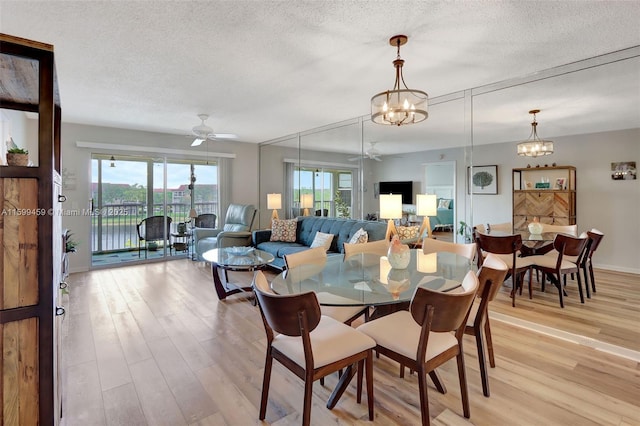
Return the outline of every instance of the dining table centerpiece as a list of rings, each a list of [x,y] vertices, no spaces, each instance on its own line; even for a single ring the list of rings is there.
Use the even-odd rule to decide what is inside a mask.
[[[389,246],[387,258],[392,268],[397,269],[405,269],[409,265],[410,259],[410,249],[408,245],[402,244],[400,240],[397,235],[394,235]]]

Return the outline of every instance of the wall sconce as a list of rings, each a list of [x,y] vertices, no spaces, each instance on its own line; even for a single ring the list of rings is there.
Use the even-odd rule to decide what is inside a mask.
[[[402,218],[402,194],[380,194],[380,219],[388,219],[388,223],[386,235],[386,239],[389,240],[392,235],[397,233],[394,222],[394,219],[398,219]]]
[[[116,168],[115,163],[115,159],[113,155],[110,158],[110,167],[114,168],[115,166]]]
[[[432,238],[432,229],[431,229],[429,216],[437,216],[437,196],[434,194],[416,194],[416,216],[424,216],[418,235],[419,239],[422,239],[424,233],[426,227],[427,231],[428,238]]]
[[[301,194],[301,206],[304,210],[303,215],[305,216],[309,216],[310,214],[309,209],[314,207],[313,206],[314,202],[314,198],[313,194]]]
[[[278,215],[277,210],[282,208],[282,197],[280,193],[271,193],[267,195],[267,207],[269,210],[273,210],[272,215],[272,220],[279,219]]]

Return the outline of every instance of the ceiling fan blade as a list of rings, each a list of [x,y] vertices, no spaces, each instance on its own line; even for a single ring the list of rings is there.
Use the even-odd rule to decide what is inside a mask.
[[[356,157],[348,158],[348,161],[358,161],[362,158],[358,156],[359,157]]]
[[[195,138],[191,145],[193,147],[201,145],[204,140],[205,139],[199,138]]]
[[[216,139],[238,139],[238,135],[229,133],[216,133],[209,136]]]
[[[373,160],[381,162],[383,160],[379,157],[381,156],[375,155],[371,157]]]

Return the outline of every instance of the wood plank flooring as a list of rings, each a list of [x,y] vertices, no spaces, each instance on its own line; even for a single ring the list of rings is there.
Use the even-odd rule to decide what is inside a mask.
[[[257,425],[266,340],[258,309],[243,295],[235,295],[220,303],[216,298],[209,266],[185,259],[74,274],[69,278],[70,292],[64,327],[64,424],[69,425]],[[465,357],[471,404],[471,419],[463,419],[455,360],[439,369],[449,393],[442,395],[429,386],[430,411],[436,425],[640,425],[640,365],[633,361],[521,328],[502,321],[492,321],[497,368],[490,370],[491,398],[483,397],[474,342],[470,336],[465,337]],[[598,294],[584,305],[573,306],[576,298],[570,287],[565,310],[560,309],[555,292],[536,293],[530,302],[526,296],[518,296],[515,309],[509,305],[509,282],[491,308],[498,312],[534,320],[542,317],[551,324],[571,325],[576,331],[634,348],[638,343],[637,299],[631,299],[625,293],[640,277],[598,272]],[[383,357],[374,361],[375,425],[413,425],[421,423],[416,374],[399,379],[397,364]],[[274,362],[266,425],[300,425],[303,387],[302,381]],[[337,377],[329,376],[324,387],[315,383],[311,418],[314,425],[339,424],[368,424],[366,395],[361,405],[355,402],[355,380],[332,411],[324,406]],[[250,273],[231,273],[231,280],[250,281]]]

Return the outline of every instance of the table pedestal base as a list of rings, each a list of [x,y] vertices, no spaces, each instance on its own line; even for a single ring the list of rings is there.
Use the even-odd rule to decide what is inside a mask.
[[[216,264],[212,264],[212,272],[214,283],[214,287],[219,300],[224,300],[228,296],[242,292],[247,292],[252,293],[253,289],[251,285],[247,286],[240,286],[229,283],[227,271],[230,270],[238,270],[222,267]],[[225,283],[224,285],[219,275],[223,272]],[[252,272],[255,270],[253,269],[244,269],[241,271]]]

